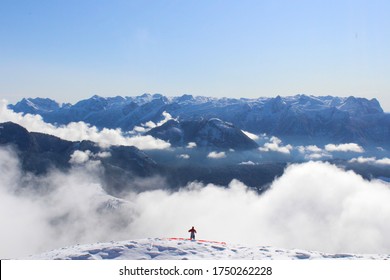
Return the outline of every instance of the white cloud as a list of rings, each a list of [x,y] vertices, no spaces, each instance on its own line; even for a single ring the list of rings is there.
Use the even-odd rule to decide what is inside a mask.
[[[107,147],[114,145],[134,146],[140,149],[148,150],[149,149],[166,149],[170,147],[170,144],[162,140],[153,137],[149,135],[145,136],[138,135],[130,137],[124,136],[123,132],[119,129],[106,129],[98,130],[95,126],[91,126],[83,122],[74,122],[58,127],[44,122],[41,116],[35,115],[16,113],[8,109],[6,101],[0,101],[0,122],[10,121],[18,124],[33,132],[39,132],[56,136],[64,140],[75,141],[89,140],[97,143],[102,147]]]
[[[323,152],[321,151],[323,150],[315,145],[310,145],[305,148],[310,152],[317,153]]]
[[[225,158],[226,157],[226,153],[224,152],[217,152],[214,151],[210,152],[207,156],[208,158],[217,159]]]
[[[146,128],[151,129],[156,127],[157,126],[154,122],[150,121],[146,122],[145,124],[143,124]]]
[[[197,144],[194,142],[190,142],[187,144],[187,148],[190,149],[197,147]]]
[[[384,165],[390,165],[390,158],[387,158],[377,159],[374,157],[367,158],[365,157],[357,157],[359,158],[354,158],[349,161],[349,162],[354,163],[367,164]]]
[[[149,135],[144,136],[142,135],[138,135],[136,136],[125,138],[125,141],[122,142],[126,144],[126,146],[134,146],[142,150],[147,150],[154,149],[158,150],[170,148],[170,144],[160,139],[155,138]],[[117,141],[119,142],[118,144],[122,141]]]
[[[328,144],[325,146],[325,150],[329,152],[350,152],[363,153],[364,151],[364,149],[362,147],[355,143],[348,143],[344,144],[340,144],[338,145],[332,144]]]
[[[183,230],[183,224],[196,225],[199,237],[237,243],[270,245],[287,248],[298,248],[337,253],[387,253],[390,249],[390,226],[386,221],[390,219],[390,190],[388,185],[377,181],[369,182],[352,172],[346,172],[329,164],[317,162],[310,162],[299,165],[292,165],[286,169],[284,175],[274,182],[268,192],[260,196],[238,181],[232,181],[227,189],[211,185],[204,186],[197,184],[192,184],[187,188],[171,194],[161,191],[143,193],[138,196],[136,204],[142,206],[139,217],[135,222],[136,236],[152,236],[159,221],[165,221],[163,225],[158,227],[158,233],[167,236],[173,236]],[[166,223],[166,216],[171,217],[170,222]]]
[[[383,159],[378,159],[376,162],[377,164],[382,165],[390,165],[390,158],[381,158]]]
[[[77,150],[73,152],[69,161],[70,163],[75,164],[81,164],[86,163],[89,159],[90,155],[92,154],[90,150],[84,151]]]
[[[109,152],[100,152],[94,155],[97,157],[102,158],[106,158],[111,157],[111,153]]]
[[[327,152],[315,145],[309,145],[307,146],[298,146],[297,149],[300,153],[305,155],[305,159],[310,160],[319,160],[323,158],[328,158],[332,156]]]
[[[78,150],[74,151],[70,157],[69,163],[74,164],[83,164],[87,162],[91,159],[97,163],[101,161],[97,161],[96,159],[102,158],[106,158],[111,156],[111,153],[109,152],[100,152],[96,154],[93,153],[89,150],[83,151]]]
[[[243,133],[251,139],[255,141],[259,139],[259,136],[255,134],[251,133],[247,131],[241,130]]]
[[[133,132],[137,132],[142,133],[146,132],[156,127],[158,127],[169,121],[173,119],[171,115],[167,112],[165,110],[162,114],[162,116],[165,118],[156,124],[152,121],[149,121],[143,124],[140,125],[142,126],[135,126],[133,130]]]
[[[187,154],[181,154],[177,157],[184,159],[188,159],[191,157]]]
[[[306,159],[313,160],[317,160],[321,159],[326,155],[319,153],[312,153],[314,154],[309,154],[305,156]]]
[[[252,161],[247,161],[245,162],[240,162],[239,165],[255,165],[257,164]]]
[[[161,126],[162,125],[170,120],[174,119],[173,118],[168,112],[164,111],[162,114],[164,118],[164,119],[157,123],[157,126]]]
[[[97,169],[73,169],[69,172],[64,173],[53,170],[48,175],[36,177],[30,174],[26,175],[20,170],[16,155],[10,151],[0,148],[0,192],[0,218],[2,225],[0,233],[0,258],[10,258],[26,256],[30,254],[77,243],[86,243],[127,237],[121,229],[121,222],[129,224],[130,220],[125,220],[131,218],[121,211],[119,205],[126,202],[108,195],[103,191],[97,175]],[[118,207],[118,212],[106,210]]]
[[[357,157],[359,158],[354,158],[348,161],[351,163],[358,163],[362,164],[367,163],[373,163],[377,160],[376,159],[375,157],[365,158],[367,157]]]
[[[282,141],[278,138],[274,136],[272,138],[271,136],[270,142],[264,144],[263,147],[260,147],[259,150],[264,152],[268,152],[270,151],[282,153],[286,154],[290,154],[290,151],[294,148],[289,144],[284,146],[280,145],[282,144]]]
[[[132,132],[133,133],[143,133],[148,131],[145,127],[139,126],[135,126]]]

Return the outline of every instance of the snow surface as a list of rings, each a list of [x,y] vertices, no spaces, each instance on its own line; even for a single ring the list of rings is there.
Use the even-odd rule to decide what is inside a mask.
[[[268,246],[261,246],[251,247],[228,244],[221,242],[202,240],[193,241],[182,238],[150,238],[146,239],[133,240],[82,245],[77,245],[51,251],[37,255],[30,256],[29,259],[47,260],[100,260],[105,259],[128,260],[194,260],[198,259],[207,260],[222,260],[235,259],[250,260],[254,259],[269,260],[287,260],[318,259],[333,259],[386,260],[390,260],[390,255],[382,254],[330,254],[312,251],[308,251],[296,249],[280,249]]]

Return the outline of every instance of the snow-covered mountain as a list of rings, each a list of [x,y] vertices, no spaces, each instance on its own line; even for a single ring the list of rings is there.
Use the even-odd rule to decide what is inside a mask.
[[[65,108],[71,106],[70,104],[66,104],[62,105],[59,104],[55,101],[51,99],[47,98],[24,98],[14,106],[13,107],[14,110],[18,112],[28,113],[33,114],[41,114],[44,112],[52,112],[60,109],[61,108]]]
[[[371,259],[390,260],[390,255],[366,254],[332,254],[296,249],[283,249],[266,246],[256,246],[252,247],[229,244],[223,242],[219,242],[202,240],[193,241],[181,238],[148,238],[150,239],[131,240],[125,241],[79,245],[59,249],[36,255],[29,256],[29,259],[57,260],[98,260],[105,259],[128,260],[195,260],[199,259],[208,260],[226,260],[231,259],[254,260],[296,260],[309,259],[313,260],[320,259],[354,259],[367,260]]]
[[[236,127],[256,134],[265,133],[302,142],[322,141],[335,143],[352,142],[367,145],[372,143],[376,145],[388,145],[387,140],[390,136],[390,115],[385,113],[376,99],[357,98],[352,96],[347,98],[341,97],[324,96],[320,97],[304,95],[285,97],[247,99],[219,98],[185,95],[178,97],[167,97],[160,94],[145,94],[137,97],[116,97],[106,98],[95,96],[72,105],[66,104],[60,105],[52,100],[37,98],[25,99],[9,107],[17,112],[41,114],[45,121],[52,123],[65,124],[74,121],[83,121],[101,128],[120,128],[126,131],[132,130],[136,126],[143,124],[149,121],[157,122],[161,120],[162,112],[167,112],[175,118],[181,120],[208,119],[217,118],[225,122],[231,123]]]
[[[259,146],[251,139],[240,130],[230,123],[228,123],[216,118],[211,119],[206,119],[182,121],[171,120],[162,125],[152,129],[148,134],[168,142],[172,145],[186,147],[190,142],[194,143],[199,147],[209,147],[223,149],[228,149],[243,150],[254,149]]]

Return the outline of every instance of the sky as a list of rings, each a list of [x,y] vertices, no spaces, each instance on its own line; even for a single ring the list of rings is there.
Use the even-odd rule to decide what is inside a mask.
[[[76,102],[96,94],[103,96],[133,96],[145,93],[161,93],[171,97],[186,94],[222,97],[240,97],[287,96],[301,93],[314,95],[355,96],[378,99],[386,111],[390,112],[390,80],[388,76],[390,69],[390,2],[376,0],[360,1],[329,1],[243,0],[239,1],[221,0],[196,1],[100,0],[42,0],[38,1],[0,0],[0,97],[14,103],[24,97],[47,97],[62,102]]]

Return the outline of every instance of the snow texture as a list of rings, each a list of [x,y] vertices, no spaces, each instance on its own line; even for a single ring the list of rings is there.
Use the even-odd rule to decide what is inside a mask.
[[[115,242],[101,243],[82,245],[77,245],[48,252],[37,255],[30,256],[29,259],[47,260],[101,260],[105,259],[128,260],[219,260],[237,259],[248,260],[308,260],[331,259],[345,259],[350,260],[354,259],[365,260],[390,260],[390,255],[384,254],[329,254],[313,251],[308,251],[296,249],[280,249],[268,246],[257,246],[251,247],[229,244],[222,242],[202,240],[197,240],[193,241],[182,238],[151,238],[147,239],[133,240]]]

